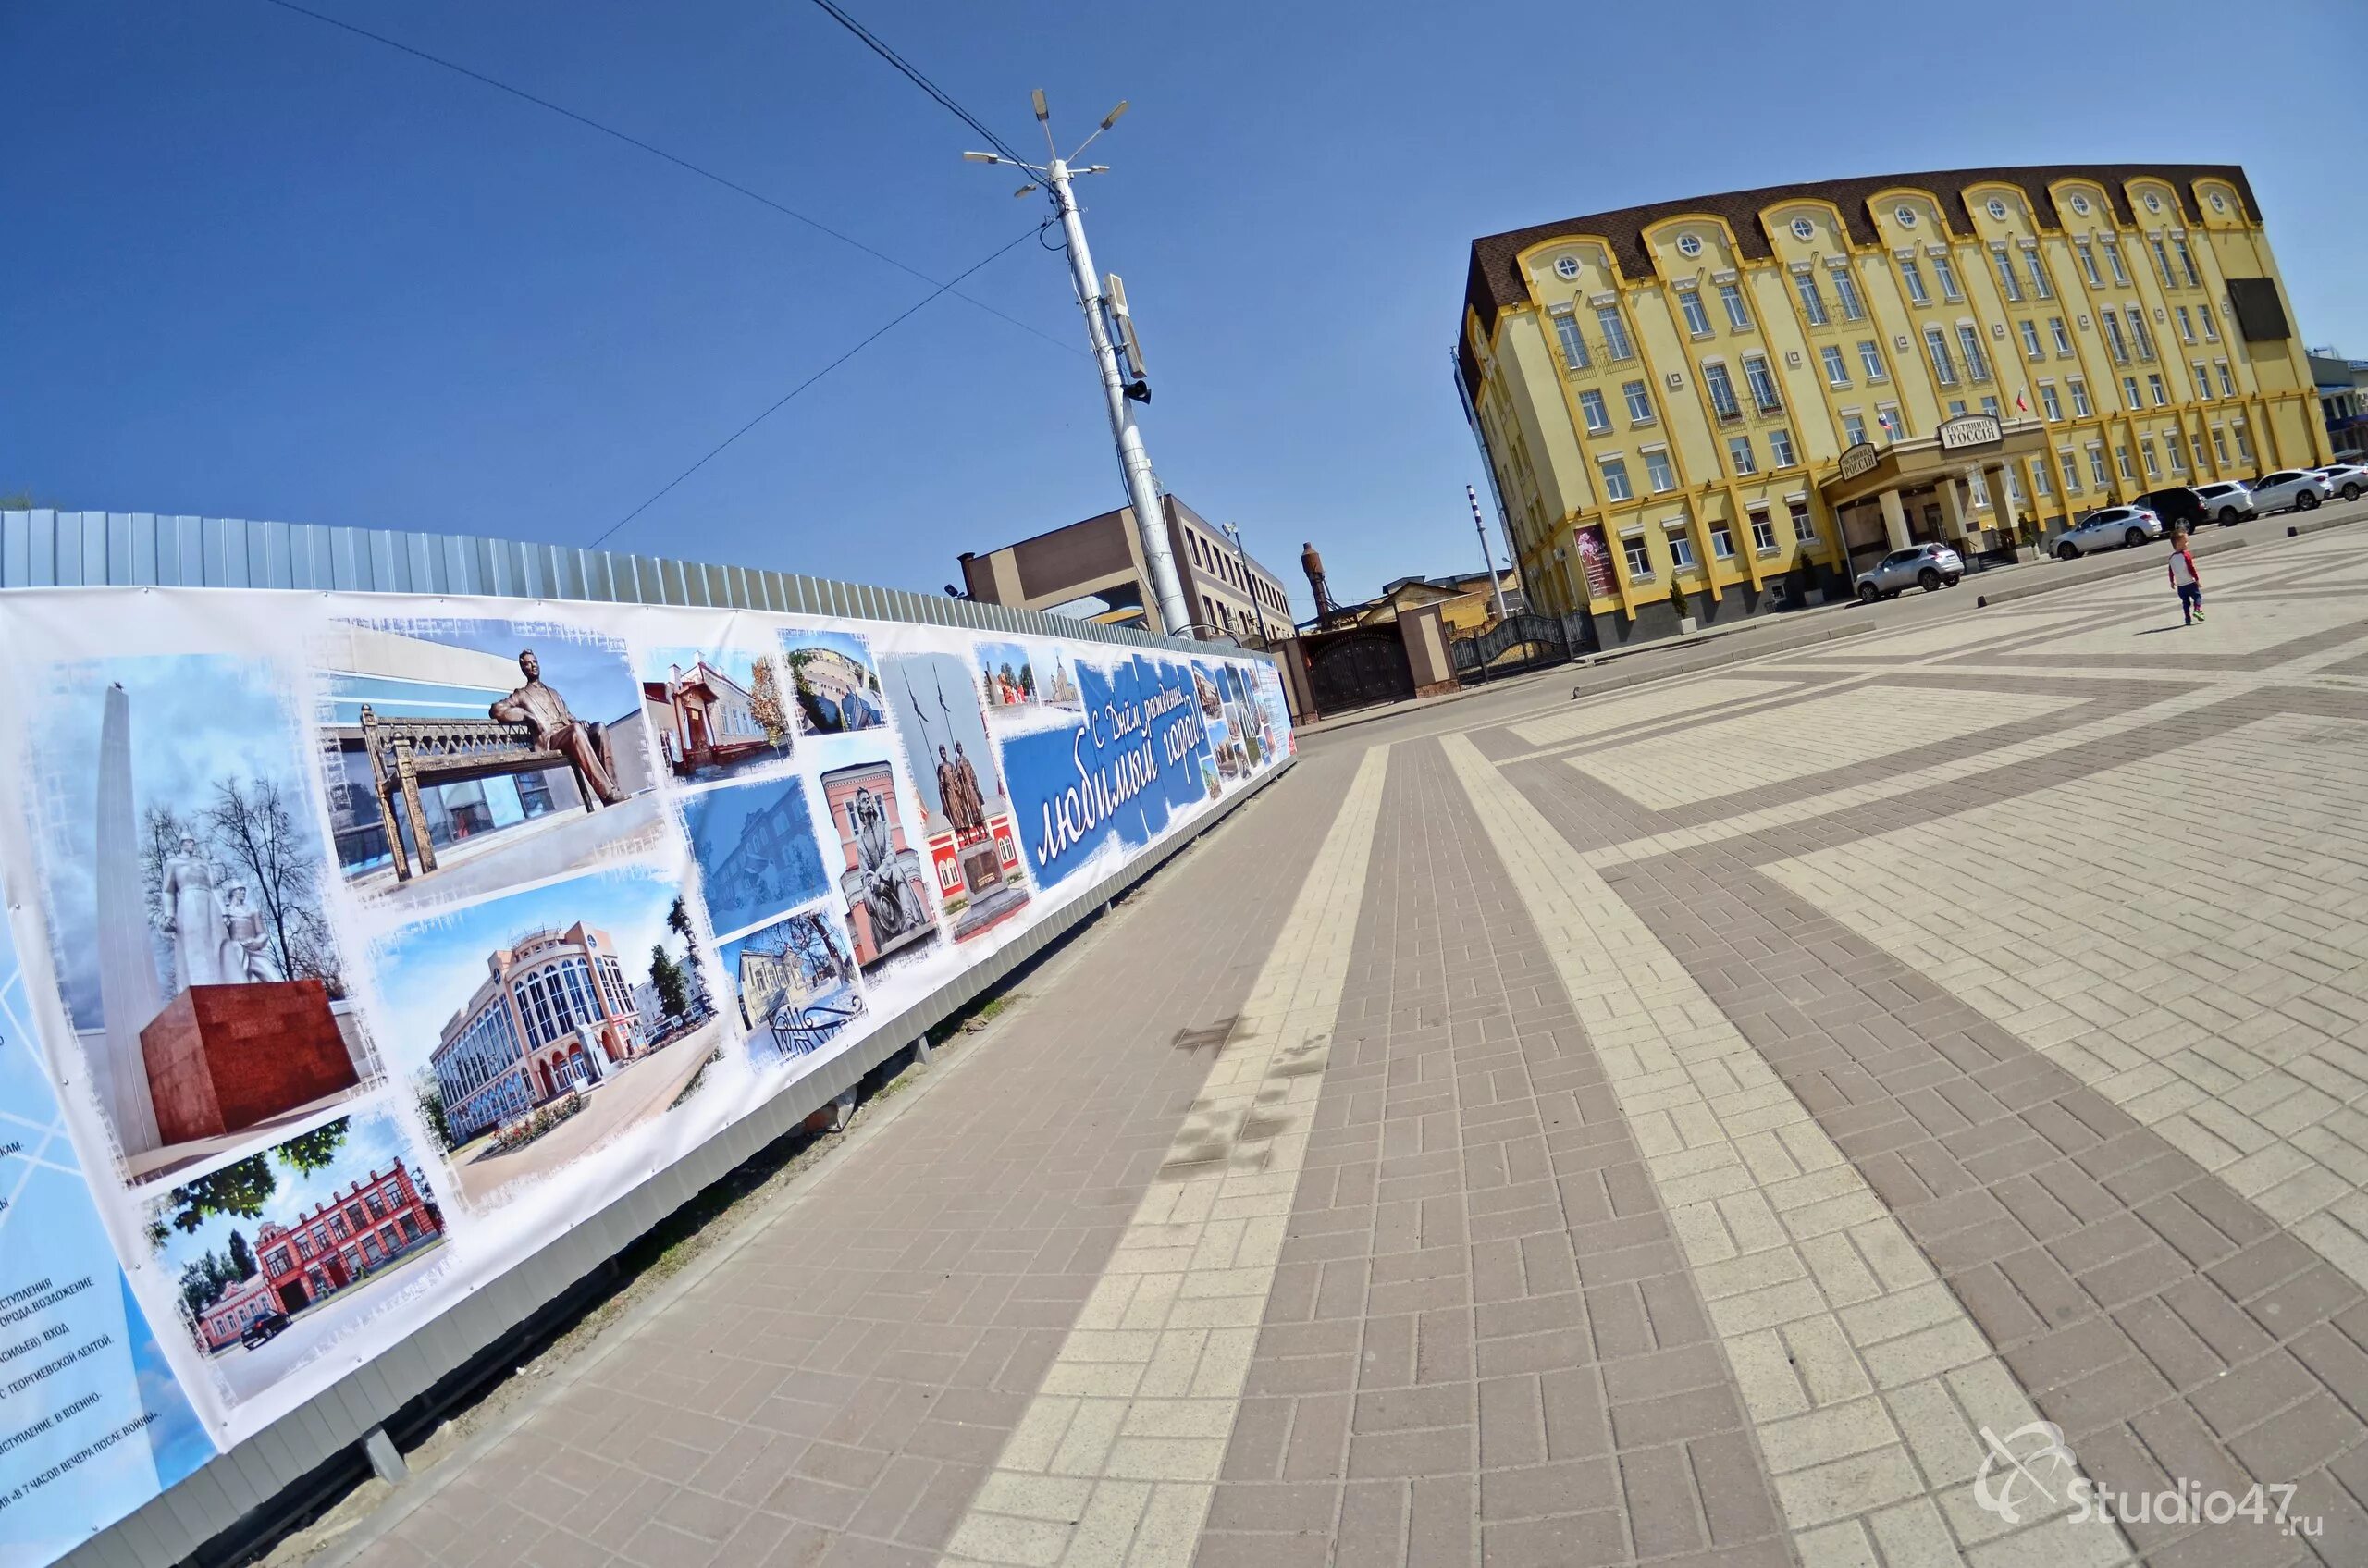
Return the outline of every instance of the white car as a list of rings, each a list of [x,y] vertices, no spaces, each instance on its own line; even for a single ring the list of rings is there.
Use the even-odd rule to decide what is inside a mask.
[[[2256,515],[2255,505],[2251,492],[2244,484],[2235,481],[2221,481],[2196,487],[2196,494],[2202,501],[2207,517],[2224,525],[2231,525]]]
[[[2257,512],[2269,512],[2286,510],[2306,511],[2314,509],[2334,495],[2334,488],[2318,474],[2305,470],[2282,470],[2268,475],[2251,484],[2251,490]]]
[[[2364,493],[2368,493],[2368,465],[2337,463],[2312,471],[2327,482],[2333,491],[2347,502],[2356,500]]]
[[[2118,506],[2101,509],[2088,515],[2059,537],[2054,549],[2057,558],[2068,561],[2103,550],[2142,544],[2164,537],[2164,529],[2157,514],[2143,507]]]

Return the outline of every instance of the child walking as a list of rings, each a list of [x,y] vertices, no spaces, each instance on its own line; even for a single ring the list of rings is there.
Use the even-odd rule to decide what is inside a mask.
[[[2177,593],[2183,614],[2183,624],[2189,625],[2204,619],[2200,578],[2188,544],[2188,537],[2184,530],[2174,530],[2170,538],[2171,553],[2168,566],[2169,579]]]

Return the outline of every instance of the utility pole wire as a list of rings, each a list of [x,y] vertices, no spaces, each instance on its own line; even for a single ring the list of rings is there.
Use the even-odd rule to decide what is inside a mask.
[[[886,333],[953,289],[955,284],[980,270],[1041,231],[1042,226],[1023,233],[963,271],[885,323],[804,380],[724,439],[628,513],[612,524],[585,548],[596,549],[762,422]]]
[[[993,149],[1013,163],[1023,163],[1018,154],[988,126],[832,0],[814,0],[819,6],[880,56],[984,139]]]
[[[631,134],[457,62],[290,0],[263,0],[264,4],[310,19],[455,73],[630,146],[760,204],[925,282],[938,284],[941,280],[880,250],[734,179]],[[956,297],[1067,352],[1084,357],[1083,351],[975,297],[951,289]]]

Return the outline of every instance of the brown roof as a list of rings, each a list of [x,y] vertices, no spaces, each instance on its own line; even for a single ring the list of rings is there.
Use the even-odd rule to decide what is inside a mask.
[[[1772,253],[1758,216],[1768,207],[1804,198],[1828,201],[1840,208],[1852,241],[1869,246],[1880,242],[1869,217],[1869,202],[1881,191],[1902,188],[1924,190],[1939,198],[1944,220],[1955,236],[1968,237],[1976,231],[1963,194],[1968,186],[2003,183],[2021,189],[2043,227],[2063,228],[2047,188],[2051,182],[2078,178],[2103,185],[2117,219],[2135,227],[2124,187],[2130,179],[2152,176],[2172,184],[2185,221],[2199,221],[2189,206],[2193,182],[2209,177],[2231,183],[2255,222],[2260,209],[2239,166],[2169,164],[2103,164],[1996,167],[1885,175],[1796,183],[1627,207],[1483,237],[1473,243],[1465,302],[1479,317],[1484,333],[1493,332],[1499,312],[1530,297],[1518,256],[1541,241],[1573,235],[1601,236],[1609,241],[1614,266],[1623,278],[1639,281],[1656,273],[1643,231],[1671,217],[1696,215],[1725,219],[1744,257],[1765,260]],[[1458,358],[1466,387],[1477,390],[1479,370],[1459,322]]]

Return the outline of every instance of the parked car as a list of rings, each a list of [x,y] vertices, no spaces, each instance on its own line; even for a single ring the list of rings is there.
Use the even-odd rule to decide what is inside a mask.
[[[1952,548],[1937,543],[1928,543],[1893,551],[1856,579],[1856,594],[1861,602],[1871,603],[1880,599],[1894,598],[1907,586],[1918,586],[1930,593],[1957,584],[1965,571],[1962,557]]]
[[[2331,498],[2335,491],[2327,481],[2313,472],[2303,470],[2282,470],[2268,475],[2251,484],[2251,494],[2257,512],[2270,512],[2287,510],[2309,511]]]
[[[2150,510],[2138,506],[2117,506],[2101,509],[2090,514],[2056,540],[2054,554],[2066,561],[2110,549],[2137,546],[2164,537],[2164,523]]]
[[[2202,526],[2210,515],[2198,491],[2184,486],[2177,486],[2149,492],[2139,497],[2134,504],[2140,508],[2152,511],[2165,526],[2192,528]]]
[[[2339,463],[2316,468],[2312,472],[2326,480],[2332,490],[2347,502],[2356,500],[2364,493],[2368,493],[2368,467],[2358,463]]]
[[[240,1337],[242,1346],[251,1349],[261,1345],[275,1338],[290,1326],[290,1319],[285,1313],[272,1312],[259,1316],[246,1327]]]
[[[2196,493],[2213,519],[2224,525],[2231,525],[2257,515],[2251,491],[2243,483],[2236,481],[2219,481],[2197,488]]]

